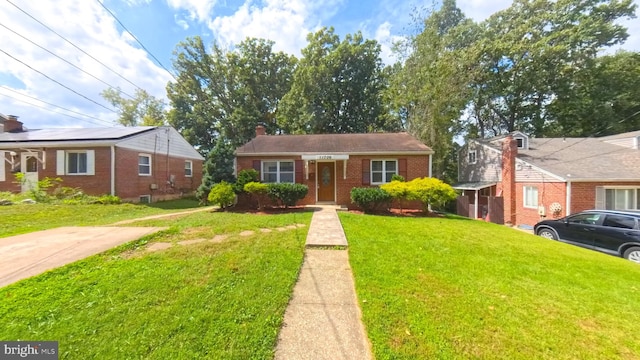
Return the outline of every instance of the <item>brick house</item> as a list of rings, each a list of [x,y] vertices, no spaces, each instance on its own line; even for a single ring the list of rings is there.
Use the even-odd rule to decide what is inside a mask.
[[[393,174],[399,174],[407,180],[431,176],[431,157],[434,151],[407,133],[332,134],[308,135],[266,135],[264,127],[258,126],[256,130],[256,137],[236,150],[236,172],[246,169],[254,169],[258,171],[263,182],[287,182],[304,184],[309,187],[309,193],[300,203],[305,205],[320,203],[351,206],[350,191],[355,187],[377,186],[390,181]]]
[[[164,126],[96,128],[74,128],[26,130],[16,116],[2,116],[0,118],[0,191],[25,192],[46,177],[63,179],[61,186],[81,188],[86,194],[93,195],[109,194],[119,196],[123,201],[140,202],[152,202],[180,197],[194,192],[202,181],[202,166],[204,158],[173,128]],[[16,181],[13,175],[18,172],[23,173],[25,181],[21,184]]]
[[[467,208],[459,209],[458,213],[473,218],[482,218],[488,215],[490,221],[518,225],[532,225],[545,218],[557,218],[588,209],[640,210],[640,131],[596,138],[531,138],[517,131],[508,135],[487,139],[471,140],[462,147],[458,155],[459,168],[457,189],[463,191],[463,204],[468,204]],[[502,215],[494,215],[491,220],[490,202],[496,198],[502,198]]]

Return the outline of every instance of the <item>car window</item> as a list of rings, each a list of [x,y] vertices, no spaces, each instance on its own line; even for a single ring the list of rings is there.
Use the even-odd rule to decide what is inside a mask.
[[[605,226],[612,227],[630,229],[635,229],[635,219],[632,217],[620,215],[614,215],[608,214],[610,215],[606,215],[603,225]]]
[[[568,220],[569,223],[578,224],[585,224],[594,225],[597,223],[601,216],[601,214],[595,213],[585,213],[569,217]]]

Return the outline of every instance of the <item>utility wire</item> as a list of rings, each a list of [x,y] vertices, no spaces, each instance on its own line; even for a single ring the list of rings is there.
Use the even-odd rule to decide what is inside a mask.
[[[95,125],[99,125],[104,126],[104,125],[85,119],[71,115],[63,113],[64,112],[55,111],[46,107],[28,102],[29,101],[22,100],[7,94],[1,93],[0,94],[1,95],[29,105],[31,106],[40,108],[54,113],[66,116],[72,118],[90,123]],[[105,120],[100,120],[103,121]]]
[[[134,34],[130,31],[128,29],[116,16],[116,15],[107,8],[102,1],[96,0],[120,25],[127,33],[133,37],[133,38],[159,65],[172,76],[173,79],[177,81],[177,80],[173,73],[169,70],[150,52]]]
[[[22,96],[27,97],[54,107],[62,109],[66,111],[90,118],[113,125],[113,123],[109,121],[98,118],[91,115],[86,114],[79,112],[51,103],[45,101],[29,95],[21,93],[20,92],[10,88],[4,86],[0,86],[0,88],[16,93]],[[9,95],[4,95],[7,96]]]
[[[56,57],[61,60],[78,70],[88,75],[109,87],[133,99],[133,96],[123,91],[118,88],[113,86],[97,77],[91,74],[74,64],[58,55],[38,44],[1,23],[0,22],[0,26],[1,26],[19,36],[25,40]]]
[[[72,42],[61,35],[54,30],[49,27],[21,8],[13,3],[9,0],[5,0],[9,3],[23,13],[47,29],[52,32],[84,54],[88,56],[95,61],[133,86],[140,90],[144,90],[143,89],[126,78],[96,58],[80,48]]]
[[[0,49],[0,53],[1,52],[15,60],[15,61],[19,62],[30,69],[38,73],[61,86],[93,103],[107,110],[116,113],[118,112],[101,104],[95,101],[65,85],[43,73],[11,55],[4,50]]]

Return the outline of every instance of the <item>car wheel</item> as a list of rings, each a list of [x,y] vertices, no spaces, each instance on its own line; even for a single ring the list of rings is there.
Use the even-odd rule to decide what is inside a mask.
[[[640,263],[640,247],[631,247],[624,252],[623,257],[628,260],[638,263]]]
[[[545,238],[553,240],[558,240],[558,238],[555,232],[552,230],[548,228],[541,228],[543,229],[538,230],[537,235],[538,235]]]

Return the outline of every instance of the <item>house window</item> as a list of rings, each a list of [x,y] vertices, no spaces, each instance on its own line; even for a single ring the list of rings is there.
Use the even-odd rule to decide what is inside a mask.
[[[87,152],[66,152],[67,157],[66,161],[67,165],[67,174],[88,174],[87,167]]]
[[[532,208],[537,209],[538,207],[538,191],[537,187],[531,186],[524,186],[523,190],[524,206],[526,208]]]
[[[471,164],[475,164],[477,161],[477,155],[476,150],[470,150],[468,153],[468,163]]]
[[[382,184],[391,182],[393,175],[397,174],[397,160],[371,160],[371,184]]]
[[[139,202],[141,203],[145,203],[146,204],[151,203],[151,195],[141,195],[139,198]]]
[[[262,161],[262,181],[266,183],[294,183],[294,161]]]
[[[138,157],[138,161],[139,175],[144,176],[150,176],[151,174],[151,157],[150,155],[140,154]]]
[[[185,163],[185,177],[192,177],[192,168],[193,164],[191,160],[186,160]]]
[[[605,189],[605,209],[612,210],[640,210],[640,188],[617,188],[613,189]]]
[[[524,147],[524,140],[525,139],[517,137],[519,138],[515,138],[515,139],[517,143],[517,148],[519,149],[523,149]]]

